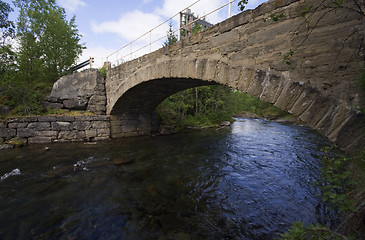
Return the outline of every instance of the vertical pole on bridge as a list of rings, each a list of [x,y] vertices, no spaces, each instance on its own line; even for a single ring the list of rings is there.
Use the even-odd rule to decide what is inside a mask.
[[[229,0],[229,4],[228,17],[229,19],[231,16],[231,10],[232,0]]]
[[[130,45],[130,60],[132,60],[132,52],[133,54],[132,46],[132,42]]]

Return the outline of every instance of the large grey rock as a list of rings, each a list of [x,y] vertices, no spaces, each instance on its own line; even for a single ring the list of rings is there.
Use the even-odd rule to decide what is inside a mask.
[[[54,83],[52,91],[50,95],[47,100],[48,101],[47,105],[52,108],[60,108],[73,109],[84,110],[88,109],[89,105],[95,105],[95,100],[92,102],[88,102],[94,95],[94,99],[98,100],[96,104],[105,106],[106,102],[105,95],[105,90],[104,81],[97,69],[89,69],[84,71],[70,75],[62,76],[58,81]]]
[[[84,99],[87,101],[93,94],[95,88],[97,84],[96,78],[97,80],[97,70],[92,69],[73,74],[64,76],[54,83],[52,91],[50,97],[50,99],[66,100],[71,99]]]

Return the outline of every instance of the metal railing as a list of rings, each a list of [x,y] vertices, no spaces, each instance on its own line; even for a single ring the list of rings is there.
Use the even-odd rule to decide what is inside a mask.
[[[151,52],[159,49],[163,47],[163,43],[162,40],[166,40],[170,33],[168,35],[165,30],[165,34],[159,36],[152,40],[152,32],[155,31],[171,21],[174,18],[179,15],[183,12],[197,4],[202,0],[197,0],[197,1],[185,8],[157,26],[153,28],[134,40],[126,44],[116,51],[112,53],[106,57],[106,61],[110,63],[112,67],[117,66],[124,62],[130,61]],[[219,11],[224,8],[228,6],[228,17],[232,16],[231,15],[231,4],[237,0],[229,0],[227,3],[219,7],[200,17],[194,18],[195,20],[179,28],[172,33],[175,34],[188,27],[204,19],[208,16]],[[148,38],[146,42],[146,37]],[[179,36],[179,34],[176,35]],[[144,39],[144,41],[141,40]]]
[[[89,59],[79,64],[68,69],[67,72],[72,73],[75,71],[80,69],[86,66],[90,65],[90,68],[92,68],[92,63],[94,63],[94,59],[95,58],[91,57]]]

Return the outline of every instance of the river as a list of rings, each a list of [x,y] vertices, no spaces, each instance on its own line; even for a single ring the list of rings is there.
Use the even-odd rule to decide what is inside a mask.
[[[257,119],[238,119],[230,127],[200,131],[192,131],[166,136],[155,136],[127,138],[94,143],[64,143],[45,145],[30,145],[23,148],[0,151],[0,240],[22,239],[182,239],[274,239],[287,230],[294,221],[309,223],[323,222],[326,216],[316,188],[311,183],[319,178],[321,147],[330,144],[326,139],[306,127]]]

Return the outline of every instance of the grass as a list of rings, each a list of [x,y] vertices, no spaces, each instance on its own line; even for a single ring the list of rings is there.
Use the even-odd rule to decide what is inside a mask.
[[[14,114],[4,115],[0,115],[0,120],[1,118],[4,122],[6,119],[13,118],[24,118],[28,117],[47,116],[89,116],[96,115],[92,112],[88,111],[77,110],[57,109],[48,109],[47,112],[39,114],[22,115]]]

